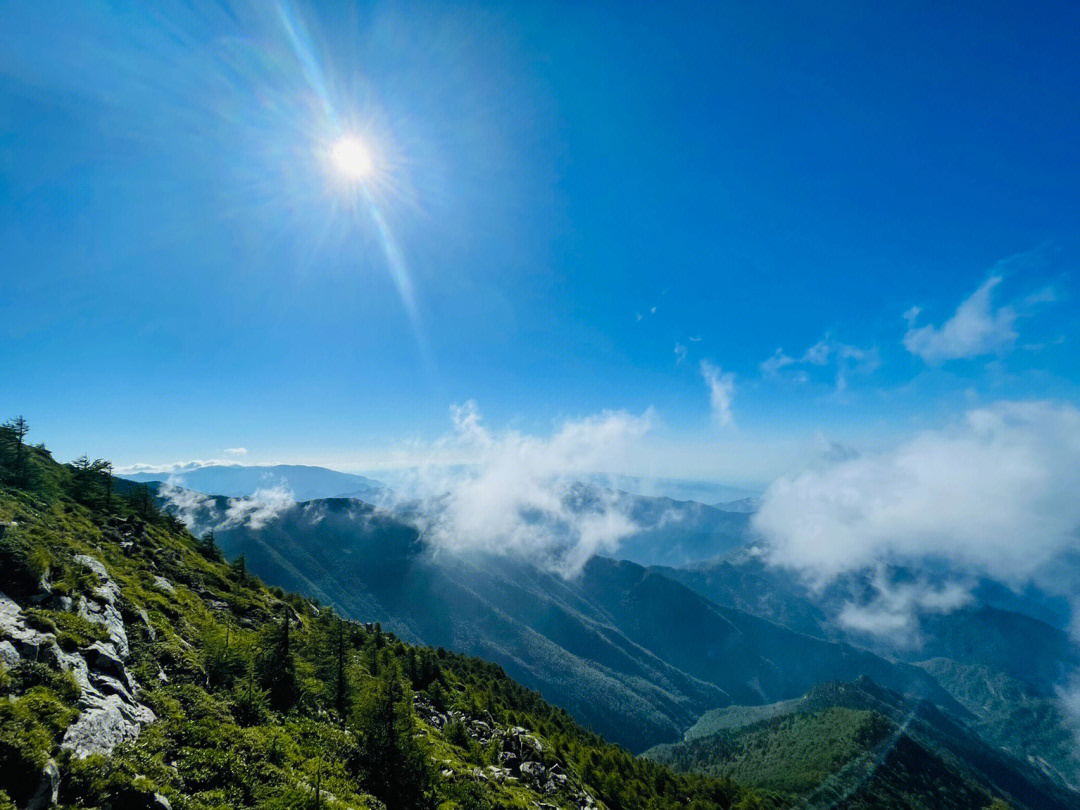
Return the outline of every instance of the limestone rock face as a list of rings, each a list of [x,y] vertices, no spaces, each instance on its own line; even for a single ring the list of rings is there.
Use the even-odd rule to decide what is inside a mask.
[[[24,659],[49,663],[71,673],[80,690],[79,705],[81,714],[66,731],[61,744],[81,759],[96,753],[109,754],[118,743],[136,738],[142,727],[155,719],[153,712],[137,700],[139,687],[126,668],[129,649],[126,629],[118,607],[119,589],[101,562],[87,555],[78,555],[75,559],[96,575],[99,582],[90,597],[79,600],[77,608],[79,615],[104,627],[110,641],[97,641],[74,652],[67,652],[58,645],[54,634],[36,630],[26,624],[20,605],[0,592],[0,660],[10,669]],[[39,807],[51,806],[47,802]]]
[[[93,590],[93,599],[85,599],[80,602],[79,613],[83,618],[103,624],[112,642],[123,660],[127,660],[129,652],[128,640],[123,620],[116,606],[119,595],[119,590],[102,563],[89,555],[76,555],[75,560],[91,570],[98,577],[99,585]]]

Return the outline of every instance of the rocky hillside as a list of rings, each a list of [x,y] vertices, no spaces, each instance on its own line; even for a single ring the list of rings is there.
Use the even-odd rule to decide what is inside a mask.
[[[73,465],[56,464],[44,448],[19,445],[0,433],[0,718],[0,808],[86,807],[167,809],[242,807],[293,808],[638,808],[783,806],[776,797],[740,788],[730,780],[678,774],[607,743],[511,680],[495,665],[438,649],[407,645],[377,625],[345,620],[314,601],[266,587],[242,565],[228,565],[212,542],[197,540],[171,518],[158,512],[150,494],[130,485],[120,496],[106,466],[83,460]]]

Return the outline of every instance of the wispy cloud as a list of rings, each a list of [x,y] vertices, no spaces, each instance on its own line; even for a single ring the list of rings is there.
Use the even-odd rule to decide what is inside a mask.
[[[1018,336],[1015,327],[1017,311],[1009,305],[993,308],[993,291],[1003,280],[1002,275],[992,275],[958,306],[954,314],[939,327],[933,325],[915,326],[921,311],[920,307],[913,307],[903,314],[908,323],[908,329],[903,339],[904,348],[933,365],[952,359],[968,359],[1009,349],[1013,346]]]
[[[248,497],[229,499],[224,521],[217,527],[223,529],[246,525],[252,529],[259,529],[296,503],[292,490],[283,485],[270,488],[256,490],[252,496]]]
[[[261,528],[296,503],[293,493],[284,485],[256,490],[251,497],[230,498],[226,501],[224,514],[219,510],[215,498],[184,487],[178,484],[179,479],[174,478],[165,482],[159,492],[166,510],[177,517],[193,534],[201,534],[212,529],[221,530],[243,526],[255,529]]]
[[[880,355],[876,347],[864,348],[840,342],[827,335],[805,350],[800,356],[787,355],[782,348],[778,348],[774,354],[760,364],[761,371],[767,377],[777,378],[785,376],[793,382],[804,383],[811,380],[809,369],[834,369],[833,381],[838,391],[845,391],[852,374],[865,375],[871,373],[881,366]]]
[[[198,492],[182,487],[174,477],[162,484],[158,494],[165,502],[166,509],[180,520],[193,534],[214,526],[220,517],[213,498]]]
[[[968,359],[1011,351],[1018,338],[1017,323],[1019,319],[1031,316],[1042,306],[1058,301],[1058,292],[1051,286],[1045,286],[1006,304],[995,306],[994,299],[997,289],[1008,276],[1019,268],[1026,268],[1044,262],[1045,246],[1028,252],[1015,255],[997,263],[986,279],[965,299],[960,303],[951,317],[938,326],[932,324],[916,325],[923,309],[915,305],[902,315],[909,325],[902,342],[905,348],[933,366],[949,360]]]
[[[676,356],[676,364],[681,364],[686,360],[688,353],[688,349],[686,345],[676,342],[674,349],[674,352]]]
[[[714,418],[722,427],[733,423],[732,404],[736,388],[734,372],[723,373],[720,367],[707,360],[702,360],[700,365],[701,373],[709,390],[710,404]]]
[[[925,578],[901,582],[891,581],[886,565],[878,565],[869,581],[872,594],[868,600],[860,601],[849,600],[844,603],[838,615],[838,622],[849,631],[887,638],[893,643],[905,647],[914,647],[921,644],[920,615],[950,613],[972,602],[971,585],[966,581],[948,581],[941,583],[931,583]]]
[[[241,465],[233,458],[223,458],[221,459],[207,459],[155,464],[139,463],[117,468],[116,473],[123,475],[142,473],[160,474],[164,477],[175,474],[181,474],[206,467],[225,465],[237,467]]]
[[[233,448],[229,448],[224,451],[226,455],[235,456],[243,456],[247,454],[247,449],[243,447],[235,447]]]

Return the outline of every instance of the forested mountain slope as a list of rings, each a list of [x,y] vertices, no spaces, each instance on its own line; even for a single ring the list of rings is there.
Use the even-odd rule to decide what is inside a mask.
[[[106,466],[83,459],[73,465],[57,465],[44,448],[24,446],[6,429],[0,431],[0,771],[0,807],[203,808],[494,808],[498,807],[629,808],[780,806],[776,800],[721,779],[680,776],[603,741],[490,664],[435,648],[407,645],[376,625],[348,622],[311,600],[264,586],[244,565],[228,565],[213,542],[194,538],[170,516],[158,513],[150,493],[130,484],[120,496]]]
[[[706,713],[680,743],[653,748],[646,756],[685,771],[727,776],[784,793],[803,806],[965,808],[987,806],[995,799],[1007,798],[1010,806],[1042,809],[1075,807],[1078,795],[982,741],[929,703],[903,697],[864,678],[852,683],[820,684],[801,698],[770,706],[730,707]]]
[[[633,563],[594,557],[577,577],[565,578],[513,557],[445,552],[425,547],[417,530],[388,514],[359,501],[340,499],[294,504],[257,526],[242,524],[220,530],[214,535],[230,557],[244,554],[248,567],[268,581],[334,603],[347,616],[376,618],[403,637],[476,655],[499,663],[514,677],[572,713],[579,721],[636,751],[678,737],[704,710],[732,703],[771,702],[800,695],[816,682],[868,675],[895,688],[920,694],[963,711],[924,671],[847,646],[805,636],[741,611],[717,606],[671,580]]]

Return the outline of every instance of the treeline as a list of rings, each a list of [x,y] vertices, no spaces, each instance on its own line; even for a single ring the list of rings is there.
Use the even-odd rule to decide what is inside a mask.
[[[54,462],[50,452],[43,443],[33,444],[26,441],[31,425],[21,414],[0,424],[0,483],[42,496],[62,495],[97,512],[133,514],[144,520],[180,527],[175,518],[158,509],[154,487],[116,478],[112,462],[103,458],[92,458],[85,454],[67,464],[59,465]]]

